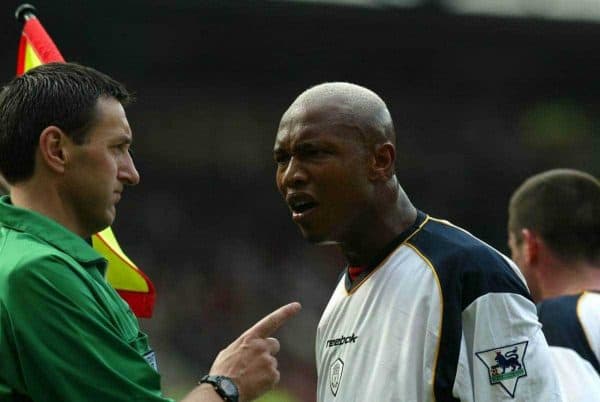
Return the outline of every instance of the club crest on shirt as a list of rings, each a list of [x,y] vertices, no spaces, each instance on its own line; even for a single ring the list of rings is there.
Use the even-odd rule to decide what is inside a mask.
[[[330,388],[334,396],[336,396],[339,388],[343,371],[344,363],[339,357],[331,366],[329,372]]]
[[[492,386],[498,384],[514,399],[519,378],[527,376],[524,359],[528,344],[528,340],[520,343],[513,344],[478,352],[475,353],[479,360],[485,365],[488,370],[489,379]]]

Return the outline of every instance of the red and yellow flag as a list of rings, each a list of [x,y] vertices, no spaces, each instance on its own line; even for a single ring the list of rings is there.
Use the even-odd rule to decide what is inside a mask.
[[[30,13],[29,16],[25,22],[19,44],[17,62],[17,75],[21,75],[32,68],[45,63],[56,62],[64,62],[65,60],[58,49],[37,18]]]
[[[151,317],[155,300],[155,288],[150,280],[124,253],[118,243],[110,227],[92,236],[93,247],[108,260],[108,264],[106,276],[108,281],[129,305],[137,317]],[[21,75],[29,69],[45,63],[65,61],[58,49],[39,21],[32,13],[28,13],[25,17],[24,25],[19,45],[17,61],[17,75]]]

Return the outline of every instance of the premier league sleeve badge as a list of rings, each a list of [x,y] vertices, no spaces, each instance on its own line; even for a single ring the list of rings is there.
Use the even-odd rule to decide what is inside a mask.
[[[485,365],[488,370],[489,380],[491,385],[499,385],[514,399],[519,378],[527,376],[524,359],[527,349],[528,341],[523,342],[482,351],[475,353],[478,359]]]

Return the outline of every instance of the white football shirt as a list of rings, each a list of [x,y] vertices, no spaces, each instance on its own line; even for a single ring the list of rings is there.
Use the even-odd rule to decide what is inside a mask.
[[[318,379],[317,402],[345,402],[538,401],[562,401],[549,350],[536,315],[536,309],[520,274],[509,259],[465,231],[446,222],[431,218],[419,211],[416,223],[398,238],[370,268],[353,282],[346,273],[339,282],[322,316],[317,330],[316,349]]]

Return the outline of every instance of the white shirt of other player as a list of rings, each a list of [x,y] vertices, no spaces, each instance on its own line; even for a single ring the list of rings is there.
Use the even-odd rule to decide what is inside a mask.
[[[596,402],[600,401],[600,377],[591,364],[571,349],[554,346],[550,346],[554,365],[558,376],[562,394],[567,402]]]
[[[562,393],[567,401],[574,402],[600,402],[600,376],[591,363],[571,348],[555,345],[550,346]],[[577,300],[576,308],[577,320],[582,327],[585,339],[596,359],[600,361],[600,294],[596,292],[584,292]],[[571,327],[565,326],[564,331],[572,331]],[[552,322],[560,328],[561,322]],[[574,332],[569,332],[568,335],[575,336]],[[565,300],[562,298],[554,300]]]
[[[600,361],[600,293],[585,292],[581,297],[578,303],[577,312],[580,322],[583,328],[591,349],[598,360]],[[598,399],[600,402],[600,397]]]

